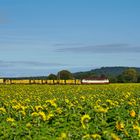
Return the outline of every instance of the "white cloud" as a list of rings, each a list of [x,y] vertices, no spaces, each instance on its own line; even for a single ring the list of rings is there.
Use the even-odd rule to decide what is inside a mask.
[[[65,52],[80,53],[95,53],[100,54],[115,53],[140,53],[140,46],[134,46],[127,44],[107,44],[103,45],[91,45],[76,47],[78,46],[72,47],[66,47],[60,48],[55,51],[59,52]]]

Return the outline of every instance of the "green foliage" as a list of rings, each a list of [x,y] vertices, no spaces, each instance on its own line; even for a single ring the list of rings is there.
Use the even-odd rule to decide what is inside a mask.
[[[117,77],[113,76],[111,77],[109,77],[109,82],[112,83],[117,83],[118,81]]]
[[[0,85],[0,140],[92,140],[96,139],[101,140],[138,140],[140,135],[140,128],[139,123],[140,117],[140,113],[139,109],[140,105],[140,100],[139,96],[140,86],[139,84],[111,84],[107,85],[80,85],[76,86],[72,85],[64,85],[66,86],[58,85]]]
[[[96,75],[90,71],[88,72],[79,72],[74,74],[75,79],[82,79],[92,77]]]
[[[103,75],[108,78],[111,83],[119,83],[136,82],[140,82],[140,68],[131,67],[133,68],[127,67],[101,67],[101,68],[88,71],[82,72],[73,73],[73,75],[70,71],[64,70],[61,71],[56,75],[52,74],[51,73],[48,77],[46,76],[30,77],[25,77],[11,78],[14,79],[43,79],[41,80],[46,79],[55,80],[57,75],[57,78],[58,79],[65,79],[63,80],[72,79],[82,79],[92,77],[99,77]],[[134,72],[137,71],[137,74]],[[129,68],[129,72],[128,70]],[[8,79],[10,79],[9,77]]]
[[[127,83],[136,83],[138,80],[138,74],[136,70],[132,68],[128,68],[130,69],[126,69],[125,72],[124,70],[122,74],[117,77],[118,81],[118,82]]]
[[[115,83],[120,82],[118,83],[131,82],[137,82],[137,79],[136,77],[134,79],[133,75],[135,73],[135,72],[132,74],[130,74],[131,72],[128,72],[128,74],[125,74],[125,78],[123,75],[123,72],[128,70],[129,69],[134,69],[138,72],[140,73],[140,68],[137,68],[133,67],[135,68],[125,67],[101,67],[103,68],[95,69],[94,69],[90,71],[80,72],[74,73],[74,77],[78,79],[81,79],[93,76],[93,75],[96,76],[101,76],[102,74],[106,76],[106,77],[110,79],[108,80],[112,83]],[[138,74],[137,76],[138,78]],[[138,79],[139,79],[140,79],[139,77]],[[139,80],[138,81],[140,81],[140,80]]]
[[[66,70],[61,70],[63,71],[59,71],[57,75],[57,79],[64,79],[62,80],[74,79],[73,75],[70,71]]]
[[[126,70],[122,73],[124,82],[131,82],[129,83],[133,82],[137,82],[137,71],[134,69],[130,68]]]
[[[121,74],[117,76],[117,82],[120,83],[124,83],[124,79],[122,74]]]
[[[52,80],[57,80],[57,76],[55,74],[51,74],[49,75],[48,75],[47,79]]]
[[[137,82],[140,83],[140,74],[138,74]]]

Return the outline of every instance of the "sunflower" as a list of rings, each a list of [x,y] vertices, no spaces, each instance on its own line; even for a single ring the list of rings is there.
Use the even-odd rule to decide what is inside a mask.
[[[11,122],[11,123],[15,121],[13,118],[10,117],[6,119],[7,122]]]
[[[47,119],[47,118],[44,112],[42,111],[40,112],[39,113],[39,114],[43,121],[46,121]]]
[[[135,131],[136,129],[140,138],[140,127],[136,125],[134,125],[133,128]]]
[[[81,123],[84,129],[86,128],[86,123],[88,123],[88,121],[92,118],[87,114],[86,114],[82,116],[81,119]]]
[[[0,113],[4,114],[5,112],[6,114],[6,109],[2,107],[0,109]]]
[[[94,139],[101,139],[101,136],[98,134],[93,134],[90,136]]]
[[[131,117],[135,117],[136,115],[135,111],[133,110],[132,110],[129,112]]]
[[[116,124],[116,126],[115,126],[117,130],[121,130],[124,129],[124,123],[122,122],[117,121]]]
[[[113,140],[120,140],[120,139],[115,133],[111,133],[111,136]]]

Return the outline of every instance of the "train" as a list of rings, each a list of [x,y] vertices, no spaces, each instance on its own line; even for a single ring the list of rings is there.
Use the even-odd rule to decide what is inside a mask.
[[[109,80],[107,78],[103,79],[100,78],[96,79],[98,78],[94,79],[71,79],[67,80],[61,79],[56,80],[40,79],[22,79],[6,78],[0,78],[0,84],[44,84],[53,85],[57,84],[64,85],[74,85],[89,84],[109,84]]]

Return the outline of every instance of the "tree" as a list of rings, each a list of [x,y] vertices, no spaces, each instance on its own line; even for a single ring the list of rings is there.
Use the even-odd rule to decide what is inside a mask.
[[[73,75],[70,71],[66,70],[61,70],[63,71],[59,71],[57,75],[57,79],[64,79],[65,80],[70,79],[74,79]]]
[[[124,78],[122,74],[121,74],[117,76],[117,82],[120,83],[124,83]]]
[[[137,71],[135,69],[131,68],[127,69],[122,73],[123,82],[127,83],[136,82],[137,82]]]
[[[117,83],[118,81],[117,77],[113,76],[110,76],[109,79],[110,83]]]
[[[54,74],[50,74],[47,78],[47,79],[52,80],[56,80],[57,78],[58,77]]]
[[[100,78],[105,79],[107,78],[105,74],[101,74],[100,77]]]
[[[140,73],[138,76],[137,82],[140,83]]]

